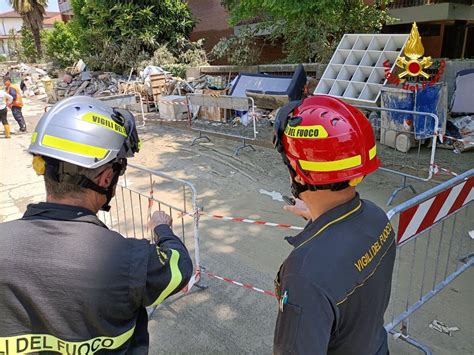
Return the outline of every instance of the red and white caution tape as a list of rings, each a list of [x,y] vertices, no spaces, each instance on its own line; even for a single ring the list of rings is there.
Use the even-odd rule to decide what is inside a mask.
[[[440,171],[447,173],[454,176],[458,176],[458,174],[448,169],[440,167],[439,165],[435,164],[433,164],[433,170],[435,175],[441,174],[440,173]]]
[[[451,136],[445,135],[442,137],[445,138],[455,141],[459,141],[465,143],[469,145],[470,144],[474,144],[474,142],[472,141],[471,141],[464,139],[456,138]]]
[[[189,122],[189,120],[188,118],[182,119],[169,119],[159,118],[155,118],[149,117],[151,118],[147,118],[147,120],[157,122]]]
[[[289,225],[289,224],[276,223],[259,220],[254,220],[246,218],[233,217],[217,215],[209,214],[203,212],[199,212],[200,215],[206,216],[215,219],[225,220],[235,222],[252,224],[257,225],[268,226],[287,229],[298,230],[303,230],[304,228],[302,227]],[[193,215],[189,213],[185,215],[191,216]]]
[[[258,288],[250,284],[247,284],[243,283],[224,277],[218,276],[214,274],[207,272],[205,274],[210,277],[238,286],[251,290],[252,290],[261,294],[264,294],[269,296],[276,297],[275,293],[270,291],[264,290],[260,288]]]
[[[167,105],[178,105],[187,106],[187,103],[185,102],[179,101],[175,102],[171,101],[170,103],[170,101],[158,100],[159,103]]]

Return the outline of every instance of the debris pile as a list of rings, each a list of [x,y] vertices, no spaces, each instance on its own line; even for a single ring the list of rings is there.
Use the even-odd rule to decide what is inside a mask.
[[[96,97],[120,94],[119,85],[121,78],[117,75],[113,73],[96,72],[82,71],[81,73],[74,76],[70,74],[65,74],[62,81],[58,81],[55,87],[53,101],[55,102],[67,97],[79,95],[84,95]]]
[[[12,65],[3,69],[1,75],[4,76],[9,76],[15,84],[22,87],[23,92],[23,96],[28,97],[32,97],[36,95],[43,95],[47,93],[45,88],[47,82],[51,80],[46,70],[41,68],[37,66],[31,66],[21,63],[16,65]]]

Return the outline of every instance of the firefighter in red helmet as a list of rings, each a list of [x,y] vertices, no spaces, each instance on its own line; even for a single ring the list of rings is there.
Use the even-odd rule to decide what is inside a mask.
[[[395,252],[394,233],[384,211],[371,202],[360,198],[355,188],[366,175],[376,170],[381,165],[376,153],[376,146],[373,130],[368,120],[359,110],[333,97],[321,95],[291,102],[280,109],[275,122],[275,144],[290,172],[292,191],[297,203],[288,210],[309,220],[308,224],[300,234],[285,239],[295,248],[281,266],[275,281],[279,305],[274,341],[274,354],[323,354],[343,355],[357,354],[388,354],[387,334],[383,326],[383,316],[389,301]]]

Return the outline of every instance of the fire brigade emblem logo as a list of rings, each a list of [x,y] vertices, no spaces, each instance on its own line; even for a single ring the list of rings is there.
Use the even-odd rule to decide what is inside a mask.
[[[414,22],[410,34],[405,46],[404,51],[404,57],[398,57],[396,61],[396,65],[404,71],[397,75],[401,79],[407,75],[415,77],[416,76],[421,75],[427,79],[431,76],[423,70],[430,67],[433,63],[431,60],[431,57],[423,57],[424,52],[424,48],[418,30],[416,22]]]

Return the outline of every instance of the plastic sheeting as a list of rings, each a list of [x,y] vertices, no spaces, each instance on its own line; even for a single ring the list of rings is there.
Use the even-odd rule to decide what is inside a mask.
[[[458,72],[456,77],[454,94],[452,102],[451,112],[458,114],[474,114],[474,102],[473,98],[474,86],[474,69],[467,69]]]
[[[290,100],[295,100],[300,99],[307,80],[303,65],[300,64],[296,69],[292,77],[275,76],[263,74],[239,74],[239,75],[233,84],[230,93],[231,96],[238,97],[245,97],[247,91],[272,95],[287,95]]]

